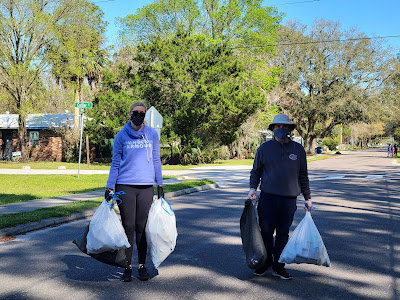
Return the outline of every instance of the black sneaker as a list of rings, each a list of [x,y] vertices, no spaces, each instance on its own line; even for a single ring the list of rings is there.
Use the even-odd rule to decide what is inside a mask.
[[[280,278],[285,280],[289,280],[293,278],[292,275],[287,272],[285,268],[278,268],[274,269],[273,267],[272,271],[272,275],[275,276],[280,277]]]
[[[257,269],[252,273],[257,276],[261,276],[265,274],[268,269],[269,271],[270,267],[271,269],[272,263],[265,263],[264,266],[261,267]]]
[[[128,282],[132,281],[132,268],[125,268],[123,273],[120,279],[123,282]]]
[[[144,281],[146,281],[150,279],[150,276],[147,271],[145,266],[143,265],[138,268],[138,270],[139,280]]]

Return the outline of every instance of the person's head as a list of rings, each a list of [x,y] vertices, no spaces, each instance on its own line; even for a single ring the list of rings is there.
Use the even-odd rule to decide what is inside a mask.
[[[277,138],[283,139],[287,137],[290,133],[292,131],[293,131],[296,125],[290,121],[289,117],[287,115],[283,114],[279,114],[274,117],[273,122],[269,125],[268,129],[274,132],[274,136],[279,137]]]
[[[132,123],[134,125],[138,127],[142,125],[143,124],[146,112],[146,107],[144,103],[140,101],[138,101],[130,105],[130,107],[129,116]]]

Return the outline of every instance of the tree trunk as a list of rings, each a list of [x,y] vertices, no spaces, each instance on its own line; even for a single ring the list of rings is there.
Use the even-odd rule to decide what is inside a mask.
[[[29,159],[28,155],[29,156],[27,144],[27,132],[25,116],[24,115],[20,115],[19,118],[19,142],[21,153],[21,158],[24,162],[25,161]]]
[[[306,151],[307,154],[311,154],[314,153],[314,143],[315,137],[311,136],[306,136],[304,139],[304,147]]]

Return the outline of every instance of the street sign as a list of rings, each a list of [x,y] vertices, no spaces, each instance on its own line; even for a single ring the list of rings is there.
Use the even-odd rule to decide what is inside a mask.
[[[163,125],[163,118],[159,112],[152,106],[146,113],[145,120],[148,125],[156,130],[160,138],[160,132]]]
[[[80,107],[80,113],[82,114],[86,113],[86,108],[84,107]]]
[[[75,102],[75,107],[82,108],[92,108],[93,106],[93,104],[92,103],[84,102]]]

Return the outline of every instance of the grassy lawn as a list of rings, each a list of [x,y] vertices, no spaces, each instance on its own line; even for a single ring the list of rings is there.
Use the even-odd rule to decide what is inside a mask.
[[[0,194],[0,205],[18,202],[22,202],[37,199],[56,197],[65,195],[82,193],[97,190],[104,189],[108,176],[107,174],[96,174],[94,175],[80,175],[79,179],[74,175],[0,175],[0,190],[2,191]],[[165,176],[162,178],[167,179],[174,176]]]
[[[75,202],[70,204],[64,205],[48,208],[44,208],[28,212],[17,213],[13,214],[9,214],[0,216],[0,229],[11,227],[13,227],[17,225],[24,224],[31,222],[36,222],[44,219],[56,217],[66,217],[71,215],[74,213],[98,207],[104,199],[102,197],[94,200],[92,200]]]
[[[45,161],[22,162],[12,161],[0,161],[0,169],[20,169],[24,166],[29,166],[33,169],[57,169],[61,166],[65,166],[69,170],[73,170],[78,169],[78,163],[55,162]],[[89,169],[86,163],[80,163],[80,170],[109,170],[111,164],[101,163],[91,163]]]
[[[319,154],[321,155],[312,156],[308,156],[307,158],[307,162],[311,162],[315,161],[328,159],[332,157],[333,157],[333,155],[329,155]]]
[[[63,166],[70,170],[78,170],[78,163],[54,162],[24,162],[4,161],[0,161],[0,169],[22,169],[23,166],[30,166],[31,169],[58,169],[58,167]],[[215,163],[209,164],[187,165],[163,165],[162,168],[164,170],[185,170],[197,167],[212,166],[225,166],[246,165],[250,166],[253,165],[253,159],[232,159],[228,160],[216,160]],[[89,169],[86,163],[80,163],[80,170],[109,170],[111,163],[91,163]],[[331,156],[323,154],[321,155],[312,155],[307,158],[308,161],[313,161],[330,158]]]
[[[35,162],[37,161],[29,162],[0,161],[0,169],[20,169],[24,166],[30,166],[31,169],[57,169],[61,166],[65,166],[69,170],[73,170],[78,169],[78,163],[54,162]],[[215,163],[211,164],[185,165],[163,165],[162,168],[164,170],[184,170],[196,167],[211,166],[239,165],[253,165],[253,159],[233,159],[231,160],[217,160]],[[111,163],[91,163],[89,169],[86,163],[80,163],[80,170],[109,170]]]
[[[29,212],[18,213],[5,215],[0,216],[0,229],[15,226],[20,224],[24,224],[30,222],[34,222],[49,218],[58,217],[66,217],[71,215],[74,213],[98,207],[99,205],[104,199],[103,197],[99,197],[99,198],[92,200],[73,202],[75,203],[48,208],[44,208]],[[178,183],[164,186],[164,192],[166,193],[170,192],[203,185],[214,183],[214,181],[203,179],[205,180],[191,181]],[[156,194],[156,188],[155,191]]]

